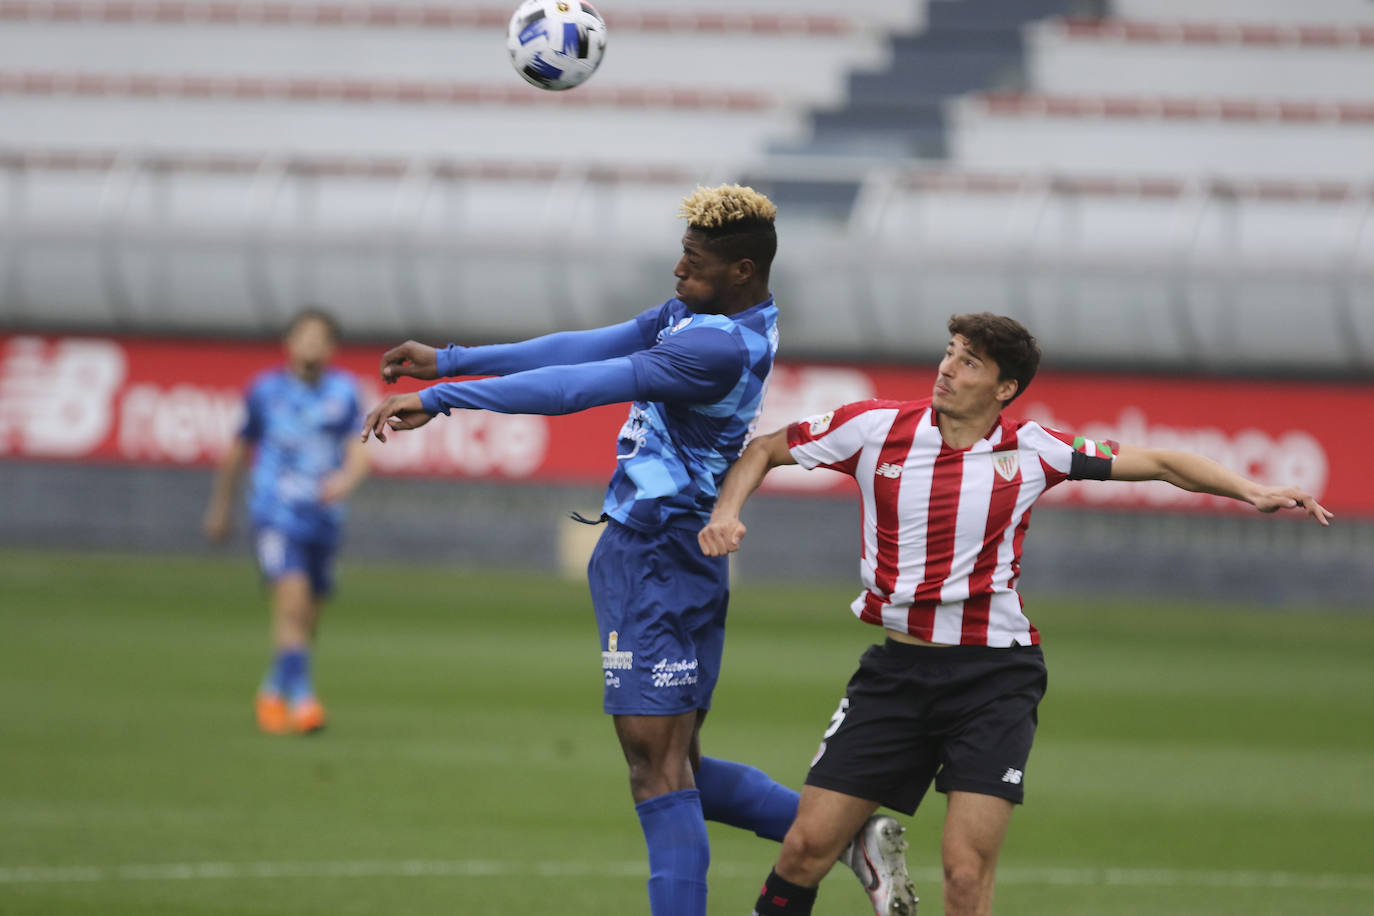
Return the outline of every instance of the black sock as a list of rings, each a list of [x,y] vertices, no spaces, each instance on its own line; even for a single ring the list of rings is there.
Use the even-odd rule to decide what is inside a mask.
[[[759,899],[756,903],[753,916],[810,916],[817,894],[817,888],[806,888],[792,883],[780,877],[775,870],[770,873],[763,886]]]

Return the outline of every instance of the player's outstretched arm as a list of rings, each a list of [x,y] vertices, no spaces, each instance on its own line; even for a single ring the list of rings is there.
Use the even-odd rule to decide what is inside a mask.
[[[402,377],[411,377],[424,380],[471,375],[491,375],[502,376],[543,367],[587,363],[628,355],[650,345],[636,319],[601,328],[555,333],[515,343],[468,347],[452,344],[440,350],[411,340],[387,351],[382,357],[380,372],[382,379],[389,384]]]
[[[212,485],[211,495],[202,522],[202,528],[205,535],[211,542],[220,543],[226,538],[232,526],[232,502],[239,478],[246,463],[249,444],[241,437],[236,437],[220,461]]]
[[[688,404],[705,404],[721,398],[733,388],[744,363],[741,349],[728,333],[713,327],[685,331],[646,351],[592,362],[546,366],[500,377],[436,384],[417,393],[390,397],[366,416],[362,433],[363,442],[370,434],[385,442],[386,431],[420,427],[438,413],[448,414],[451,409],[476,409],[513,414],[563,415],[598,406],[642,399]]]
[[[634,400],[650,393],[649,386],[640,384],[630,358],[621,357],[592,363],[553,366],[514,373],[508,376],[437,384],[414,393],[389,397],[369,413],[365,419],[361,436],[363,442],[372,434],[385,443],[387,430],[413,429],[423,425],[439,413],[448,414],[451,409],[475,409],[514,414],[559,415],[581,411],[591,407]],[[679,389],[685,393],[691,389],[684,383]]]
[[[1182,489],[1226,497],[1249,503],[1259,511],[1269,513],[1282,509],[1301,509],[1320,524],[1328,525],[1333,513],[1321,506],[1310,493],[1294,486],[1268,486],[1246,478],[1206,457],[1186,452],[1122,445],[1112,465],[1111,479],[1127,481],[1162,480]]]
[[[797,463],[787,446],[787,429],[783,428],[752,440],[727,474],[708,523],[698,535],[699,546],[707,556],[721,556],[738,550],[747,529],[738,517],[742,507],[770,470],[775,467]]]

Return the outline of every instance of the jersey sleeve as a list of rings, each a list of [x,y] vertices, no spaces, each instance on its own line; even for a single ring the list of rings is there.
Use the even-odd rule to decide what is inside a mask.
[[[808,470],[818,467],[830,468],[853,476],[858,458],[868,440],[868,425],[865,421],[868,414],[878,403],[872,400],[847,404],[833,411],[794,422],[787,427],[787,442],[789,450],[800,466]]]
[[[421,391],[419,395],[424,410],[431,414],[448,413],[451,408],[477,409],[516,414],[562,415],[601,405],[635,400],[640,396],[634,368],[628,356],[598,362],[552,366],[515,373],[508,376],[434,385]]]
[[[639,397],[645,400],[673,403],[710,403],[725,397],[739,382],[747,361],[747,354],[741,342],[725,330],[712,327],[691,328],[670,336],[651,348],[631,355],[629,359],[634,369]]]
[[[1119,444],[1112,440],[1090,438],[1032,424],[1027,424],[1017,435],[1025,438],[1028,431],[1038,440],[1037,449],[1047,474],[1047,483],[1051,485],[1067,480],[1106,480],[1110,478],[1114,459],[1119,449]]]
[[[264,430],[265,423],[262,385],[260,381],[256,381],[249,386],[244,399],[244,419],[238,432],[238,438],[251,443],[256,443],[261,440]]]
[[[555,333],[516,343],[469,347],[452,344],[436,352],[436,367],[440,377],[472,375],[506,375],[548,366],[593,362],[630,354],[651,346],[654,339],[652,332],[645,332],[646,324],[660,310],[651,309],[631,320],[596,329]]]
[[[361,393],[356,379],[350,376],[347,383],[347,389],[349,394],[346,415],[346,422],[343,427],[351,436],[361,427],[364,416]]]

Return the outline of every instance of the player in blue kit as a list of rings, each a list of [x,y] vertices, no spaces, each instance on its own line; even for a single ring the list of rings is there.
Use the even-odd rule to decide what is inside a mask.
[[[499,377],[431,386],[421,392],[390,397],[367,415],[361,438],[419,426],[455,407],[508,413],[565,414],[604,404],[634,402],[618,437],[615,468],[603,505],[604,531],[589,563],[588,576],[600,634],[605,703],[629,767],[631,790],[649,850],[651,912],[657,916],[705,916],[709,852],[705,819],[722,821],[780,841],[795,815],[798,795],[753,767],[700,755],[699,735],[720,670],[728,592],[728,566],[722,557],[704,557],[695,536],[709,518],[721,479],[742,450],[758,416],[778,344],[777,309],[769,292],[768,273],[776,249],[775,208],[763,195],[740,185],[698,190],[682,202],[687,225],[677,266],[676,297],[621,324],[593,330],[555,334],[514,344],[437,350],[411,341],[383,355],[382,378],[482,375]]]
[[[285,336],[286,366],[259,374],[247,390],[244,425],[219,466],[203,525],[209,539],[222,542],[231,528],[233,494],[241,473],[253,451],[248,502],[257,559],[264,580],[270,584],[275,658],[256,695],[256,715],[260,729],[275,734],[318,732],[325,724],[325,713],[313,690],[310,674],[310,654],[319,620],[321,602],[331,592],[334,560],[342,533],[345,500],[368,473],[366,449],[353,437],[361,410],[354,377],[328,366],[339,334],[334,319],[322,310],[306,309],[293,318]]]

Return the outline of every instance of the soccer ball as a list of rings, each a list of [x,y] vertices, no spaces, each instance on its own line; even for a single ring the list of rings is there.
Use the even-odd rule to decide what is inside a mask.
[[[507,45],[514,68],[530,84],[546,90],[566,90],[580,85],[594,73],[603,58],[607,37],[606,24],[594,7],[584,0],[524,0],[514,13],[508,27]]]

